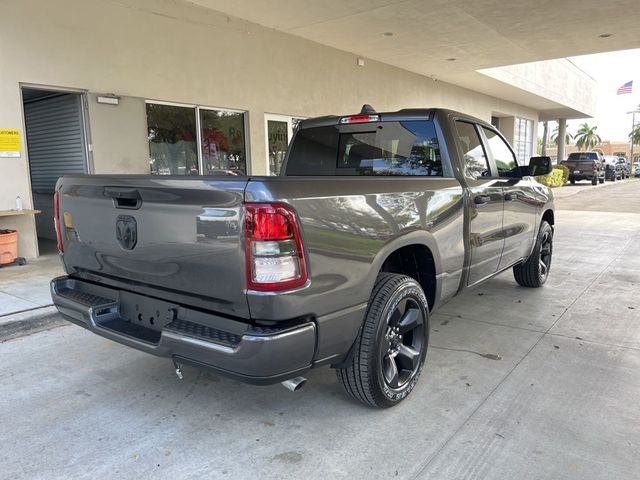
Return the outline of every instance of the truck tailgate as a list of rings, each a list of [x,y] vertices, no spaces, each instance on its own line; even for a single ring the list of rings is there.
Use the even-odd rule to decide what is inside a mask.
[[[113,176],[94,175],[62,177],[58,183],[60,218],[64,249],[63,261],[69,273],[92,281],[154,294],[175,302],[206,306],[222,313],[244,317],[249,316],[245,291],[244,255],[241,244],[242,200],[248,177],[227,177]]]
[[[571,173],[576,173],[581,172],[589,173],[593,172],[593,160],[567,160],[560,163],[565,166],[569,169]]]

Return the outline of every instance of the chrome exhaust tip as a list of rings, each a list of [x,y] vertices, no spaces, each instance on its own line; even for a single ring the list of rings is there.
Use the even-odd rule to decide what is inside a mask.
[[[299,390],[307,383],[307,379],[303,377],[299,376],[282,382],[281,383],[284,387],[294,392]]]

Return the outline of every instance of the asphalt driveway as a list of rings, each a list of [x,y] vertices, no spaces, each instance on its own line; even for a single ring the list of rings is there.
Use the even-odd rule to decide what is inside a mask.
[[[277,386],[254,387],[187,367],[184,381],[176,379],[170,362],[117,345],[71,325],[0,343],[0,477],[14,479],[95,478],[291,478],[582,479],[636,479],[640,465],[640,181],[628,181],[581,191],[557,200],[555,248],[550,280],[542,290],[519,288],[508,272],[445,305],[431,320],[431,344],[423,377],[410,397],[398,407],[383,411],[366,408],[344,397],[330,369],[309,372],[307,386],[295,394]]]

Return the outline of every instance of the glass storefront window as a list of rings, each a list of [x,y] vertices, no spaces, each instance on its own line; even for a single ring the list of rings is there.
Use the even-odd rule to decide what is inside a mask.
[[[199,108],[202,150],[203,170],[205,175],[210,175],[230,173],[246,174],[246,150],[244,120],[244,113],[222,110],[214,110]]]
[[[288,146],[298,125],[304,119],[281,115],[265,114],[266,124],[268,170],[270,175],[279,175],[285,158]]]
[[[196,125],[195,108],[151,103],[146,103],[150,164],[150,170],[152,174],[176,175],[199,174],[198,161],[198,156],[196,140]]]
[[[247,174],[246,162],[247,156],[245,130],[245,113],[228,110],[147,102],[146,106],[147,116],[150,165],[151,174],[180,175],[190,174],[219,175]],[[201,144],[198,149],[198,129]]]

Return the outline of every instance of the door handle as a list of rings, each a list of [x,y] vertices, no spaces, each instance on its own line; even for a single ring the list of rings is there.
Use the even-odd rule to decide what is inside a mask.
[[[477,205],[489,203],[491,199],[490,196],[486,195],[478,195],[474,196],[474,203]]]
[[[512,201],[517,199],[518,197],[516,193],[506,193],[504,196],[504,200],[507,201]]]

